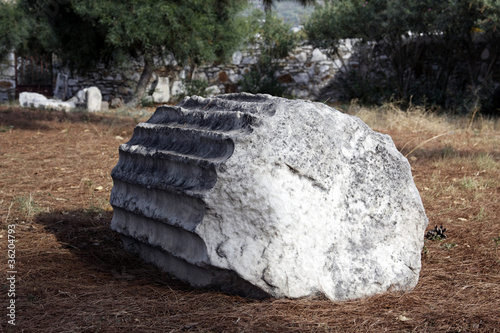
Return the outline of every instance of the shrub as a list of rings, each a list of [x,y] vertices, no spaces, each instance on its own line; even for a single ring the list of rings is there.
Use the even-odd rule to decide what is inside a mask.
[[[287,57],[289,53],[299,43],[299,36],[292,31],[290,25],[286,24],[275,16],[272,12],[263,13],[262,11],[256,10],[251,15],[249,19],[253,28],[249,42],[252,45],[256,45],[259,52],[253,55],[257,57],[257,63],[253,65],[250,72],[244,76],[240,83],[240,90],[252,93],[265,93],[277,96],[282,96],[285,92],[285,87],[279,82],[276,74],[280,67],[280,59]]]
[[[465,108],[462,101],[473,98],[479,98],[482,102],[491,99],[491,93],[494,89],[493,76],[500,51],[500,2],[493,0],[448,0],[440,1],[422,0],[410,1],[396,0],[392,1],[382,0],[325,0],[324,6],[318,6],[304,27],[308,38],[314,46],[329,49],[333,55],[339,56],[339,43],[342,39],[353,38],[357,41],[356,48],[359,65],[355,70],[357,74],[343,75],[344,83],[352,87],[349,98],[368,99],[374,100],[394,98],[423,104],[427,103],[446,107]],[[488,48],[490,63],[485,66],[481,57],[486,45]],[[380,94],[380,98],[366,97],[374,90]]]

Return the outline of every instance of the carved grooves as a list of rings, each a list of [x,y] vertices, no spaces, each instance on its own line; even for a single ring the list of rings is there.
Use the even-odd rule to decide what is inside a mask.
[[[147,122],[138,124],[130,141],[120,146],[119,153],[119,161],[111,173],[114,183],[110,201],[115,210],[111,225],[112,229],[122,234],[125,247],[130,251],[138,253],[144,260],[151,262],[181,279],[198,286],[222,286],[229,278],[237,290],[239,284],[247,296],[264,297],[260,289],[251,288],[234,273],[211,267],[205,243],[196,233],[196,227],[203,219],[206,209],[203,200],[204,193],[213,188],[217,180],[217,168],[234,154],[234,138],[249,134],[258,122],[257,115],[263,104],[248,100],[244,109],[239,102],[229,99],[211,99],[193,98],[185,100],[177,106],[164,106],[157,109],[155,113]],[[252,295],[248,295],[248,290],[252,290]]]

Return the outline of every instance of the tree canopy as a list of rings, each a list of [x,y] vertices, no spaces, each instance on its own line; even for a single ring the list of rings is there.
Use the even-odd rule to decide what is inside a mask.
[[[333,52],[338,50],[340,39],[353,38],[360,41],[360,45],[371,43],[366,61],[371,67],[371,72],[363,74],[354,70],[350,71],[351,98],[373,97],[377,95],[387,99],[393,97],[398,99],[429,102],[444,106],[451,102],[464,100],[467,94],[491,94],[494,85],[490,85],[500,50],[500,2],[496,0],[417,0],[413,1],[393,0],[325,0],[324,6],[317,7],[307,23],[305,29],[309,40],[314,46],[329,49]],[[481,54],[484,49],[484,44],[488,45],[489,52],[496,55],[485,73],[480,73]],[[382,53],[388,58],[385,63],[376,58]],[[477,41],[483,41],[482,47],[478,47]]]
[[[251,26],[250,43],[253,45],[258,45],[259,53],[257,56],[257,63],[252,66],[252,70],[244,76],[240,83],[240,87],[242,91],[253,93],[264,93],[279,96],[284,96],[285,89],[276,76],[280,66],[279,60],[285,58],[293,48],[297,46],[300,40],[300,35],[295,33],[291,29],[291,25],[285,23],[274,15],[271,11],[264,13],[260,10],[256,10],[249,16],[250,28]]]
[[[56,54],[63,61],[72,67],[79,69],[89,68],[99,62],[111,62],[120,63],[128,56],[144,58],[144,69],[135,93],[134,103],[141,98],[156,66],[160,58],[171,57],[181,64],[198,65],[202,63],[223,59],[234,51],[242,41],[245,34],[245,27],[237,13],[246,5],[246,0],[191,0],[175,1],[124,0],[119,2],[108,0],[93,1],[75,0],[18,0],[15,7],[8,8],[18,16],[9,16],[10,21],[22,18],[28,23],[23,25],[22,33],[15,34],[20,38],[5,44],[7,48],[16,48],[20,50],[39,50]],[[1,24],[8,21],[3,17]]]
[[[0,60],[3,60],[13,49],[17,49],[29,36],[29,26],[27,21],[24,17],[22,12],[18,11],[14,3],[6,1],[0,1]]]
[[[128,57],[139,57],[144,59],[144,69],[136,89],[134,103],[140,99],[158,63],[158,59],[173,58],[180,64],[189,64],[193,67],[203,63],[226,59],[245,39],[248,33],[248,26],[239,12],[248,4],[248,0],[126,0],[122,1],[102,0],[97,1],[77,0],[19,0],[11,2],[0,2],[0,58],[13,49],[22,52],[43,52],[56,54],[58,58],[74,69],[88,69],[101,62],[120,64]],[[276,0],[262,0],[268,10]],[[315,0],[296,0],[303,5],[310,4]]]

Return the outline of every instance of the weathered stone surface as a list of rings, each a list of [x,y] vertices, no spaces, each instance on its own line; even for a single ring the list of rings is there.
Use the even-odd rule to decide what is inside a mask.
[[[316,62],[323,61],[327,59],[327,56],[324,54],[318,49],[314,49],[312,55],[311,62]]]
[[[105,101],[101,102],[100,112],[101,111],[105,112],[109,111],[109,102]]]
[[[232,58],[232,64],[235,65],[239,65],[241,63],[243,56],[241,51],[237,51],[233,53]]]
[[[306,62],[307,58],[307,56],[306,52],[303,52],[303,51],[299,53],[294,57],[298,60],[296,61],[298,61],[302,63]]]
[[[243,76],[239,74],[232,74],[230,75],[229,76],[229,81],[234,84],[237,84],[241,79],[242,81]]]
[[[118,108],[124,106],[124,103],[122,99],[120,98],[113,98],[111,101],[110,106],[113,108]]]
[[[70,111],[76,108],[75,103],[71,102],[64,102],[51,99],[47,99],[46,97],[42,95],[37,93],[25,92],[21,92],[19,95],[19,104],[24,107],[30,107],[48,109],[59,110]]]
[[[68,75],[60,73],[57,74],[56,85],[54,91],[54,98],[61,100],[66,100],[67,96],[68,88]]]
[[[112,173],[114,184],[111,196],[114,213],[111,228],[122,234],[127,249],[194,286],[213,287],[254,297],[299,297],[322,294],[333,300],[351,299],[393,290],[409,290],[417,284],[421,264],[420,258],[427,219],[407,161],[397,150],[389,136],[373,132],[359,119],[341,113],[323,104],[277,98],[266,95],[232,94],[210,99],[195,97],[184,99],[178,106],[161,106],[147,122],[136,126],[132,140],[120,146],[120,159]]]
[[[306,73],[299,73],[299,74],[293,77],[294,81],[294,82],[303,83],[307,83],[309,82],[309,78],[310,76]]]
[[[87,110],[90,112],[97,112],[101,110],[102,96],[100,90],[96,87],[90,87],[86,89],[86,102]]]
[[[207,97],[212,97],[217,95],[221,93],[221,92],[220,88],[216,85],[214,85],[207,87],[206,90]]]
[[[158,81],[155,90],[152,95],[154,102],[159,103],[165,103],[169,102],[170,98],[170,89],[169,78],[167,77],[158,77]]]

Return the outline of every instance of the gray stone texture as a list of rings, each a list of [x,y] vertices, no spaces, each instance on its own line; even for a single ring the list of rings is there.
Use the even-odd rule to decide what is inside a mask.
[[[209,99],[197,97],[185,98],[178,106],[161,106],[147,122],[138,124],[130,141],[120,146],[120,159],[112,173],[114,184],[110,197],[114,212],[111,228],[123,235],[125,248],[193,286],[211,287],[252,297],[301,297],[321,294],[333,300],[353,299],[393,290],[410,290],[417,284],[421,263],[421,253],[427,220],[418,191],[414,184],[409,163],[397,150],[390,137],[370,130],[359,118],[346,115],[323,104],[277,98],[266,95],[232,94]]]
[[[68,75],[60,73],[57,74],[56,84],[54,90],[54,98],[60,100],[66,100],[68,91]]]
[[[104,101],[111,101],[115,98],[120,98],[126,103],[132,98],[134,90],[144,66],[143,62],[130,58],[125,65],[120,68],[109,68],[102,66],[93,71],[89,71],[85,76],[72,77],[75,75],[56,60],[54,64],[54,75],[60,73],[68,76],[67,85],[67,96],[74,96],[78,91],[90,86],[99,87]],[[314,99],[318,96],[322,88],[326,86],[329,78],[333,77],[338,68],[335,68],[333,60],[329,59],[324,52],[307,45],[302,45],[293,51],[287,59],[280,62],[286,69],[281,70],[292,76],[300,78],[298,82],[286,82],[285,86],[287,93],[291,94],[295,91],[301,91],[300,97]],[[197,68],[195,78],[208,81],[209,86],[217,86],[221,93],[233,92],[237,89],[238,83],[256,62],[256,56],[261,52],[257,47],[250,45],[248,47],[234,53],[230,60],[224,64],[201,66]],[[186,78],[185,73],[192,70],[188,67],[182,67],[170,58],[154,60],[159,64],[157,71],[153,76],[152,82],[156,81],[156,76],[169,78],[170,97],[174,99],[183,93],[182,88],[182,80]],[[218,75],[222,71],[227,73],[231,84],[220,79]],[[154,84],[150,84],[147,90],[154,90]],[[339,52],[344,53],[344,48],[341,43]],[[305,77],[301,73],[309,75],[309,79]],[[163,97],[161,103],[167,103]],[[169,64],[168,68],[162,65]]]
[[[0,61],[0,102],[11,101],[15,100],[16,90],[16,80],[15,59],[14,55],[15,54],[11,53],[6,56],[6,58]]]

